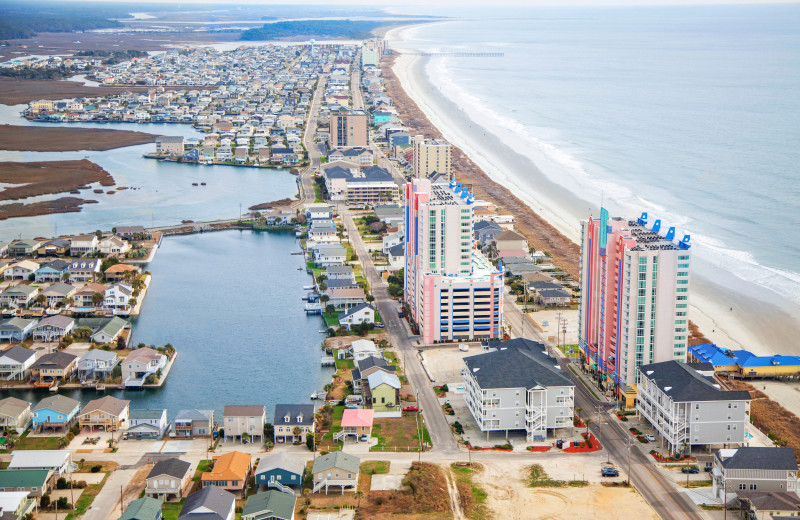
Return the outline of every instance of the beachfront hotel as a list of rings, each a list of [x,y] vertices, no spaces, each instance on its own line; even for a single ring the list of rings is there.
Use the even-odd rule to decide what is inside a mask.
[[[368,147],[367,120],[367,115],[362,111],[353,111],[342,108],[337,112],[332,112],[330,116],[330,131],[329,144],[331,149],[357,147]]]
[[[618,393],[632,403],[639,377],[638,366],[667,361],[686,362],[688,329],[688,296],[690,277],[690,238],[687,234],[679,243],[675,242],[675,229],[670,227],[665,236],[660,235],[661,221],[657,219],[649,228],[646,213],[636,220],[609,217],[608,211],[602,208],[600,220],[591,218],[582,222],[580,275],[581,295],[579,333],[580,349],[589,368],[597,373],[607,387],[616,386]]]
[[[413,179],[405,187],[405,300],[410,308],[411,316],[418,327],[425,343],[501,337],[503,322],[503,275],[473,245],[473,210],[474,196],[454,180],[435,182],[425,179]]]
[[[425,139],[423,135],[418,135],[413,138],[413,177],[418,178],[427,178],[436,173],[442,175],[448,180],[451,176],[451,157],[452,145],[446,141],[439,139]]]

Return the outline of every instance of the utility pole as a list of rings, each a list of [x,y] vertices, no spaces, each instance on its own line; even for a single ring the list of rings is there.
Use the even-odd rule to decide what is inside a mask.
[[[70,499],[73,509],[74,509],[75,504],[73,490],[73,479],[72,472],[70,472]]]
[[[124,498],[123,485],[120,485],[120,509],[121,515],[124,511]]]
[[[628,439],[628,462],[627,481],[627,485],[630,486],[631,470],[631,447],[632,443],[631,439]]]

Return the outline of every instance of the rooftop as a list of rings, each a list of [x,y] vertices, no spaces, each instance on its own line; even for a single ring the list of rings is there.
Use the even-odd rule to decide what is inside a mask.
[[[482,389],[493,388],[520,388],[530,389],[540,386],[544,387],[557,386],[574,386],[568,377],[564,375],[558,366],[557,360],[546,353],[546,347],[541,343],[521,338],[495,343],[496,351],[486,353],[464,358],[467,368],[476,380]]]
[[[713,376],[708,374],[713,374],[713,365],[706,363],[688,364],[675,361],[668,361],[646,365],[639,366],[642,376],[652,381],[667,395],[675,402],[708,401],[750,401],[751,397],[748,391],[728,391],[722,390],[714,383]]]

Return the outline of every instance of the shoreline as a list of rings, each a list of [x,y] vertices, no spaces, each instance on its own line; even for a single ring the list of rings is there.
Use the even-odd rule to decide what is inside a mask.
[[[384,61],[381,67],[385,74],[388,93],[399,92],[395,105],[401,113],[405,104],[411,104],[414,117],[402,117],[412,129],[433,127],[430,137],[443,136],[454,145],[454,168],[461,182],[473,176],[464,176],[458,164],[462,154],[474,165],[484,166],[479,176],[485,185],[476,186],[476,195],[483,196],[482,188],[499,187],[493,192],[511,197],[524,206],[524,211],[512,211],[518,223],[531,218],[540,234],[553,236],[558,235],[569,240],[573,247],[567,249],[573,255],[566,260],[576,267],[579,256],[577,222],[572,225],[570,215],[584,207],[575,195],[549,181],[528,157],[508,157],[518,153],[481,127],[429,82],[425,72],[426,61],[417,56],[400,54],[397,58]],[[797,318],[776,304],[778,298],[766,289],[752,288],[747,296],[759,301],[750,301],[730,289],[739,280],[727,279],[729,273],[720,273],[702,266],[698,271],[711,271],[694,275],[689,317],[709,340],[729,348],[746,348],[758,354],[780,353],[792,354],[793,339],[800,335],[800,325]],[[515,182],[513,174],[515,169],[535,178],[537,189],[534,193]],[[487,146],[496,146],[504,156],[498,163],[503,169],[492,163],[497,159],[484,154]],[[528,233],[521,225],[517,228],[538,249],[547,249],[537,237]],[[402,43],[402,31],[408,28],[398,28],[387,32],[387,38]],[[470,127],[482,132],[481,139],[470,139]],[[499,205],[508,208],[503,201],[488,197]],[[565,265],[553,254],[555,262],[567,270]],[[563,208],[559,216],[550,208]]]

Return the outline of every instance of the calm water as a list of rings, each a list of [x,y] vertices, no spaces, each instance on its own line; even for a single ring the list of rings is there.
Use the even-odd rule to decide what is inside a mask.
[[[289,254],[299,247],[292,233],[262,233],[226,231],[166,238],[150,267],[153,277],[141,315],[134,321],[132,342],[151,344],[172,343],[178,351],[178,357],[163,387],[157,390],[119,391],[110,394],[133,401],[132,408],[166,408],[171,419],[178,410],[185,408],[215,409],[220,415],[225,404],[265,404],[270,418],[276,403],[310,403],[309,395],[329,382],[333,370],[320,367],[322,322],[319,316],[306,316],[303,310],[303,286],[310,283],[310,276],[296,267],[303,267],[302,257]],[[99,395],[93,391],[62,391],[61,393],[85,402]],[[49,393],[28,391],[4,393],[35,402]]]
[[[720,272],[727,272],[800,303],[800,215],[794,210],[800,199],[800,8],[796,5],[615,8],[553,8],[480,11],[466,10],[458,14],[475,20],[424,26],[403,31],[403,46],[434,51],[504,51],[505,58],[435,58],[424,69],[431,88],[452,99],[484,132],[492,133],[536,164],[544,178],[529,167],[500,172],[516,187],[534,195],[550,182],[570,193],[554,209],[571,215],[574,226],[602,201],[612,212],[635,217],[643,210],[692,235],[696,254]],[[479,151],[492,159],[492,150]]]
[[[295,196],[297,192],[296,177],[284,169],[270,169],[218,166],[200,166],[163,162],[143,158],[142,154],[154,151],[154,143],[100,152],[89,151],[71,152],[12,152],[0,150],[0,161],[33,161],[90,159],[108,171],[114,178],[117,185],[132,188],[110,195],[93,193],[89,190],[82,191],[82,197],[100,202],[83,206],[81,212],[11,219],[0,222],[0,240],[7,241],[19,237],[51,236],[57,234],[86,233],[97,229],[108,230],[117,225],[137,225],[154,226],[178,224],[183,220],[200,221],[235,217],[252,205]],[[194,138],[199,135],[190,125],[117,123],[105,124],[75,123],[76,126],[133,130],[164,135],[181,135]],[[25,107],[0,105],[0,124],[48,125],[52,123],[31,123],[20,117],[19,112]],[[60,194],[29,198],[24,202],[33,202],[75,195]],[[202,182],[206,182],[207,186],[192,186]],[[72,123],[61,123],[69,128]]]

